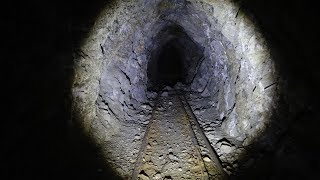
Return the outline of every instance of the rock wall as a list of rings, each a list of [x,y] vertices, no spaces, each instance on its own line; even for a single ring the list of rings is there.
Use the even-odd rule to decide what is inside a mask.
[[[184,67],[186,75],[184,82],[185,88],[189,95],[189,99],[193,109],[213,146],[220,148],[222,137],[227,137],[238,144],[247,146],[265,130],[276,107],[279,79],[266,42],[251,19],[243,13],[237,4],[227,1],[211,0],[195,1],[175,0],[133,1],[129,0],[120,2],[116,1],[102,11],[93,28],[76,55],[76,71],[73,88],[74,111],[83,127],[105,150],[105,154],[109,162],[114,165],[122,176],[129,176],[133,166],[153,105],[152,100],[157,95],[148,88],[153,86],[152,77],[153,68],[162,47],[172,39],[177,39],[177,45],[185,45],[181,50],[185,57]]]

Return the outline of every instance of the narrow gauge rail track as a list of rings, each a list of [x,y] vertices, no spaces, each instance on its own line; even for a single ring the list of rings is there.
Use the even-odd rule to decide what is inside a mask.
[[[139,179],[201,179],[205,180],[210,179],[226,179],[227,177],[221,165],[221,163],[215,151],[204,134],[184,95],[180,94],[176,91],[170,91],[168,96],[158,96],[156,100],[156,104],[153,110],[151,118],[144,136],[143,140],[132,175],[131,179],[135,180]]]

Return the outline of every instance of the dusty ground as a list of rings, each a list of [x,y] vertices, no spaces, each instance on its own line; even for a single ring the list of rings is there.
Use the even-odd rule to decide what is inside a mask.
[[[200,147],[202,141],[193,131],[189,116],[179,98],[174,92],[165,92],[159,97],[157,105],[145,136],[133,175],[132,179],[211,179],[219,174],[215,166],[215,162],[211,160],[210,156],[206,154],[204,147]]]

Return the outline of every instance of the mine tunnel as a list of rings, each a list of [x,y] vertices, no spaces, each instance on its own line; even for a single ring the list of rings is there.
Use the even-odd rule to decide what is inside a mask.
[[[281,99],[285,94],[286,85],[276,62],[275,54],[266,38],[252,16],[241,10],[238,3],[233,2],[215,1],[209,2],[177,0],[178,1],[160,0],[152,2],[124,2],[111,6],[103,11],[75,56],[76,68],[72,91],[75,120],[99,147],[103,148],[101,153],[110,166],[116,167],[116,173],[121,177],[135,179],[222,179],[239,177],[248,166],[250,152],[258,157],[261,150],[272,148],[277,142],[277,137],[284,132],[287,121],[278,121],[285,118],[287,106],[283,105]],[[118,13],[132,6],[137,7],[126,11],[126,16]],[[251,150],[252,145],[260,148]],[[145,12],[144,8],[152,9]]]
[[[190,78],[195,76],[197,66],[200,60],[203,56],[203,47],[195,43],[188,35],[180,25],[174,24],[170,26],[163,29],[158,33],[159,43],[159,47],[153,50],[152,55],[147,68],[148,88],[156,91],[160,90],[167,85],[173,87],[177,82],[188,84],[192,81]]]
[[[7,27],[16,27],[14,39],[8,42],[8,52],[20,61],[13,61],[12,82],[10,93],[15,95],[8,100],[15,103],[13,117],[18,120],[9,121],[8,135],[4,143],[10,150],[5,151],[8,170],[6,174],[12,179],[29,177],[83,179],[297,179],[317,177],[318,158],[315,146],[319,145],[317,131],[319,115],[315,113],[318,75],[315,42],[316,32],[314,12],[309,4],[294,1],[290,4],[276,1],[230,0],[144,0],[110,1],[100,0],[96,2],[57,3],[47,4],[48,10],[41,4],[39,9],[32,5],[19,6],[16,17],[22,25],[12,23]],[[19,54],[12,47],[22,42],[30,42],[30,46],[19,46]]]

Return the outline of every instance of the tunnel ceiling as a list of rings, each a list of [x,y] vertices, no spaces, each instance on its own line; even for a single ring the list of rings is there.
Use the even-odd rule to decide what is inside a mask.
[[[218,149],[218,153],[222,154],[222,160],[231,164],[235,161],[244,150],[235,147],[248,146],[257,138],[263,135],[276,111],[281,85],[268,45],[253,20],[242,11],[236,3],[229,1],[208,0],[196,1],[175,0],[129,1],[116,1],[112,4],[104,8],[87,37],[80,48],[81,53],[75,56],[75,62],[76,66],[73,87],[73,106],[75,117],[84,130],[101,147],[108,162],[112,164],[122,176],[128,176],[133,168],[134,160],[138,153],[142,138],[148,124],[155,98],[163,86],[170,85],[182,90],[188,95],[188,99],[212,146]],[[164,68],[163,57],[169,57],[176,60],[170,68]],[[228,152],[223,151],[221,140],[228,137]],[[178,70],[173,73],[172,67]]]

